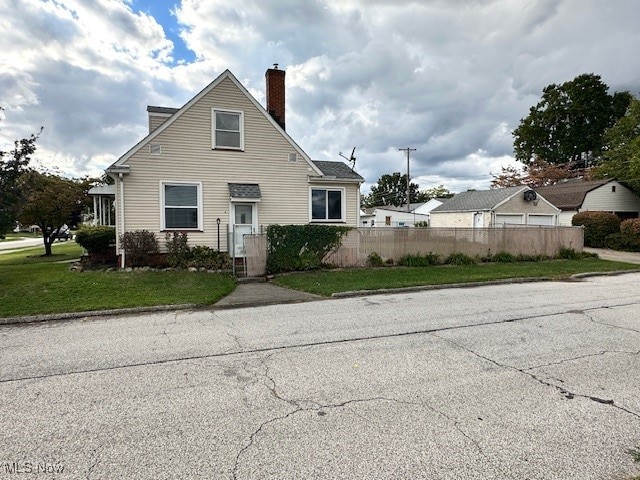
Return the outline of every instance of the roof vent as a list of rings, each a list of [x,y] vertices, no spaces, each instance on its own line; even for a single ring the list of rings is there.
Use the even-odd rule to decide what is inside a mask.
[[[524,200],[528,202],[534,201],[537,199],[537,195],[535,191],[531,190],[528,190],[524,192]]]

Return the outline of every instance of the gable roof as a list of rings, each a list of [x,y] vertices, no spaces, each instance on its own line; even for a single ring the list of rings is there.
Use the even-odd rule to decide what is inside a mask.
[[[462,192],[447,200],[441,205],[430,211],[432,212],[445,212],[468,211],[485,211],[492,210],[521,192],[530,188],[526,186],[511,187],[487,190]]]
[[[562,210],[576,210],[580,208],[584,202],[587,193],[604,185],[612,181],[611,179],[607,180],[596,180],[586,181],[582,179],[574,179],[548,186],[535,188],[535,191],[540,194],[551,203]]]
[[[265,109],[248,91],[237,79],[231,72],[227,69],[206,87],[169,117],[167,121],[145,137],[135,145],[110,166],[106,169],[108,171],[118,167],[124,167],[127,160],[161,133],[168,128],[179,118],[195,104],[220,84],[223,80],[228,79],[233,82],[240,91],[286,139],[318,175],[322,175],[321,170],[312,162],[310,158],[268,113]],[[157,108],[166,108],[166,110],[174,110],[166,107],[154,107]]]
[[[343,162],[339,161],[320,161],[316,160],[312,162],[321,170],[325,177],[335,177],[336,179],[365,181],[364,179],[347,165]]]

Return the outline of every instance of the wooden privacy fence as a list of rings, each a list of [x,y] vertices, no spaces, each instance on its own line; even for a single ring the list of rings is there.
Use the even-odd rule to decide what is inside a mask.
[[[395,261],[406,255],[423,255],[431,253],[446,257],[453,253],[461,253],[471,256],[483,256],[503,252],[514,254],[556,256],[561,248],[571,248],[579,252],[583,251],[583,227],[513,227],[500,228],[363,228],[353,229],[344,236],[340,247],[326,256],[323,262],[338,267],[359,267],[366,266],[370,255],[375,252],[384,260],[391,259]],[[263,275],[266,271],[266,260],[267,244],[266,235],[251,235],[245,237],[245,246],[247,257],[247,274],[251,276]]]

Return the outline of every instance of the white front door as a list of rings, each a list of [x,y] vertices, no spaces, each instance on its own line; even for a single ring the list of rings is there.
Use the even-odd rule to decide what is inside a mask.
[[[475,213],[474,214],[473,222],[474,228],[483,228],[484,226],[484,220],[483,213],[479,212]]]
[[[232,206],[233,232],[233,240],[235,257],[245,257],[244,244],[244,236],[256,233],[255,224],[256,216],[254,211],[256,204],[254,203],[234,203]]]

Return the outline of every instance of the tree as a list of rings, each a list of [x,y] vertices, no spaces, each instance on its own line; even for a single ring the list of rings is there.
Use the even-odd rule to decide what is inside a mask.
[[[446,188],[442,185],[438,185],[437,187],[433,187],[428,189],[422,190],[417,195],[422,199],[414,201],[420,202],[423,201],[427,201],[434,198],[450,198],[454,196],[454,193],[451,192]]]
[[[29,171],[21,176],[20,181],[25,197],[25,203],[19,218],[22,223],[36,225],[41,228],[45,250],[45,256],[51,256],[51,245],[65,224],[71,224],[75,215],[84,208],[87,203],[87,193],[91,182],[87,179],[68,179],[55,175],[42,173],[35,171]]]
[[[519,169],[513,166],[502,167],[501,173],[497,175],[492,174],[493,178],[491,182],[490,188],[500,188],[524,185],[531,187],[540,187],[554,184],[562,180],[576,177],[584,173],[580,170],[572,169],[569,164],[559,165],[550,164],[541,160],[535,160]]]
[[[606,147],[603,154],[603,159],[600,166],[593,176],[606,177],[612,177],[624,182],[632,188],[635,192],[640,194],[640,102],[639,98],[633,98],[630,103],[626,112],[605,134],[604,139]]]
[[[552,84],[544,88],[541,101],[529,110],[529,115],[521,120],[519,126],[513,131],[515,156],[517,160],[527,164],[535,160],[541,160],[554,165],[569,163],[572,168],[583,167],[591,160],[599,158],[603,148],[603,137],[605,130],[613,125],[624,112],[631,98],[629,92],[620,92],[613,95],[608,94],[608,87],[597,74],[582,74],[571,80],[560,85]]]
[[[30,156],[36,151],[36,141],[39,134],[33,134],[28,138],[14,141],[14,149],[8,152],[0,151],[0,238],[4,238],[5,233],[11,230],[14,226],[24,202],[24,197],[19,180],[22,175],[27,171],[30,160]]]
[[[401,206],[407,203],[407,174],[401,175],[398,171],[391,174],[385,174],[380,177],[375,185],[371,187],[371,194],[362,197],[362,205],[365,207],[370,207],[388,205]],[[418,198],[419,185],[415,183],[410,183],[410,195],[411,201],[420,201]]]

